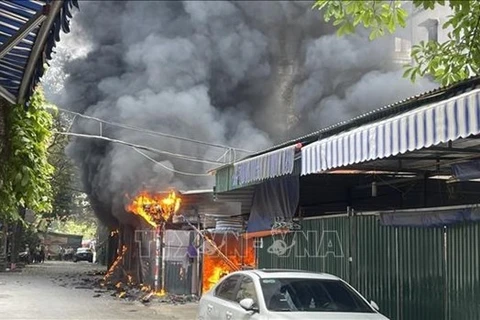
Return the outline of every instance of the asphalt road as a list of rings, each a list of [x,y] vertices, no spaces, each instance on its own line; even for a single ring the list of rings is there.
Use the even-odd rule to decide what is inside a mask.
[[[88,273],[99,269],[97,265],[86,263],[60,262],[48,261],[44,264],[27,266],[21,273],[11,272],[0,273],[0,319],[10,320],[17,319],[37,319],[41,320],[54,319],[113,319],[117,320],[124,319],[145,319],[180,320],[195,319],[196,309],[196,304],[177,305],[153,304],[147,306],[135,301],[131,302],[118,299],[106,294],[97,294],[92,290],[79,288],[75,283]]]

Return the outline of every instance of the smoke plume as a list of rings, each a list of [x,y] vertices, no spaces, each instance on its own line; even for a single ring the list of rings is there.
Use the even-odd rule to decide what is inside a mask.
[[[59,106],[89,116],[136,127],[136,131],[77,117],[71,132],[99,135],[172,153],[177,156],[150,152],[107,141],[73,137],[66,153],[78,164],[82,172],[84,186],[100,219],[108,224],[131,221],[123,209],[126,194],[133,194],[140,189],[163,190],[168,187],[183,189],[212,188],[214,178],[204,176],[206,171],[220,165],[225,158],[235,154],[217,145],[257,151],[297,135],[306,133],[409,96],[433,88],[431,83],[423,81],[414,85],[405,80],[394,66],[389,52],[393,50],[391,37],[370,43],[365,34],[338,38],[331,27],[321,21],[320,12],[311,10],[312,2],[234,1],[84,1],[73,20],[72,32],[62,38],[56,59],[44,80],[47,97]],[[150,130],[212,143],[208,145],[155,135]],[[247,156],[243,151],[237,150],[235,156]],[[178,155],[197,159],[181,159]]]

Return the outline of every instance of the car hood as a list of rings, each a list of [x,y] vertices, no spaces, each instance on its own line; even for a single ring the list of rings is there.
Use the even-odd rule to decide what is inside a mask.
[[[376,313],[343,313],[334,312],[336,313],[328,312],[278,312],[276,313],[271,313],[268,318],[270,320],[316,320],[320,319],[325,320],[390,320],[383,315]]]

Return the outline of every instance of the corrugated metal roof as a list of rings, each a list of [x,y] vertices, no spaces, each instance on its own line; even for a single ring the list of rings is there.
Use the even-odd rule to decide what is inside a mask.
[[[318,139],[327,137],[356,127],[373,122],[423,106],[427,104],[444,100],[472,89],[480,85],[480,76],[475,76],[463,81],[447,86],[443,86],[418,95],[412,96],[408,98],[369,112],[360,115],[349,120],[343,121],[303,136],[290,140],[247,157],[249,158],[270,152],[291,145],[298,143],[307,144],[317,141]]]
[[[44,73],[44,64],[51,59],[55,43],[60,40],[60,31],[70,32],[69,22],[73,6],[78,7],[78,0],[1,0],[0,5],[0,95],[12,103],[24,103],[31,95],[33,90]]]

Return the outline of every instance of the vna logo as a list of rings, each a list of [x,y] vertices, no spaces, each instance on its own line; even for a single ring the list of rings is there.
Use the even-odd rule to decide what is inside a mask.
[[[337,231],[323,231],[319,232],[314,230],[315,231],[303,231],[291,232],[287,234],[272,234],[273,243],[267,248],[267,252],[282,257],[289,257],[293,254],[296,257],[301,257],[324,258],[331,256],[335,258],[344,258],[344,254],[342,244]]]

